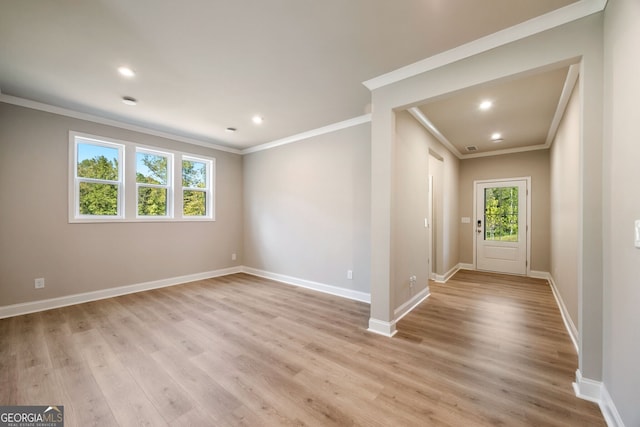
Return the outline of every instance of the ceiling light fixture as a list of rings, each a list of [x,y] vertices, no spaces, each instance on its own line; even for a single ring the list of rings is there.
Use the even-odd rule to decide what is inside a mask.
[[[253,123],[258,124],[264,123],[262,122],[264,121],[263,117],[257,115],[252,118]]]
[[[484,101],[483,101],[479,104],[479,108],[482,110],[487,110],[491,108],[492,106],[492,101],[486,100]]]
[[[118,68],[118,71],[122,76],[130,78],[134,77],[136,73],[130,68],[125,66],[122,66]]]
[[[228,127],[224,130],[229,133],[233,133],[237,131],[237,128],[232,127]]]
[[[491,135],[491,140],[494,141],[500,139],[501,139],[501,134],[496,132]]]
[[[135,106],[137,104],[137,100],[135,98],[127,96],[125,96],[122,98],[122,102],[127,105],[131,106]]]

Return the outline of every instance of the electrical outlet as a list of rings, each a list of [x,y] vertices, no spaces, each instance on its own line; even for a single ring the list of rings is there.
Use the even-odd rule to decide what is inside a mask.
[[[347,273],[347,279],[352,280],[353,278],[353,272],[352,270],[348,270]]]
[[[36,289],[40,289],[45,287],[45,279],[43,278],[36,278],[34,282],[35,287]]]
[[[234,261],[237,259],[236,253],[232,253],[231,256],[231,260]]]

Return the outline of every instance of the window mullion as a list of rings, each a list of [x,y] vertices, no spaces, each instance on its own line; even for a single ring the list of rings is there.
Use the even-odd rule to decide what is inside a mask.
[[[136,147],[131,144],[127,144],[125,151],[124,187],[123,191],[125,204],[124,205],[126,213],[125,218],[130,219],[135,219],[137,215],[137,186],[135,185],[136,181]]]

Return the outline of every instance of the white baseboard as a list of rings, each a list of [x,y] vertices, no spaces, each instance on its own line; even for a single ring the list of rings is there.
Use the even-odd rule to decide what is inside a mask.
[[[232,274],[241,272],[241,267],[232,267],[223,269],[158,280],[89,292],[76,294],[55,298],[11,305],[0,307],[0,319],[10,317],[42,311],[87,302],[129,294],[148,290],[161,288],[190,282],[200,280]]]
[[[550,273],[546,273],[545,279],[547,279],[550,285],[553,294],[557,304],[560,310],[563,321],[566,329],[573,343],[577,353],[579,354],[579,336],[578,331],[568,312],[568,310],[563,300],[561,295],[558,290],[554,280]]]
[[[602,383],[598,381],[583,377],[579,368],[576,372],[576,380],[573,384],[574,391],[577,397],[600,404],[601,400],[602,390]]]
[[[601,401],[599,404],[602,413],[608,426],[609,427],[625,427],[625,426],[609,393],[605,385],[603,384],[601,396]]]
[[[297,286],[321,292],[367,303],[370,303],[371,299],[370,293],[363,292],[334,286],[304,279],[297,278],[281,274],[270,272],[249,267],[243,266],[242,268],[242,272],[256,276],[265,278],[288,284]]]
[[[394,315],[395,323],[399,321],[427,298],[430,296],[430,290],[428,286],[426,288],[419,292],[406,302],[396,309],[394,311]]]
[[[530,270],[528,276],[529,277],[548,280],[550,279],[550,273],[548,272],[540,271]]]
[[[389,322],[378,320],[379,319],[369,318],[369,326],[368,331],[381,335],[388,337],[393,337],[397,332],[395,321]]]
[[[459,263],[458,265],[460,270],[475,270],[475,265],[471,263]]]
[[[462,268],[461,265],[463,264],[458,263],[447,272],[443,275],[440,275],[436,274],[435,277],[435,282],[440,283],[445,283],[456,273]]]
[[[576,372],[576,380],[573,384],[574,390],[577,397],[593,402],[598,404],[608,427],[625,427],[624,423],[621,418],[619,413],[605,385],[601,382],[589,379],[583,377],[579,368]]]

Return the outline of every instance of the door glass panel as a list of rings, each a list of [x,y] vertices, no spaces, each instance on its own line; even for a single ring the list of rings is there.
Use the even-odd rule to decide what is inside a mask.
[[[484,194],[484,219],[485,223],[484,236],[484,240],[514,242],[518,242],[518,187],[496,187],[492,188],[486,188]]]

